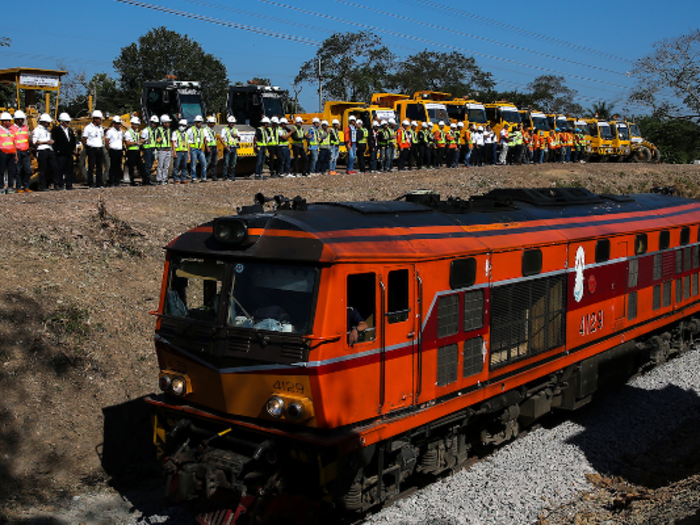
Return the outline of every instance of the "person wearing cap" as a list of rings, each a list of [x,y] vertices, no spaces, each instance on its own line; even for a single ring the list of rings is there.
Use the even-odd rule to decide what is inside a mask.
[[[379,128],[379,121],[373,120],[371,129],[367,127],[367,146],[369,158],[369,169],[371,173],[377,173],[378,147],[378,141],[377,136]]]
[[[178,128],[171,134],[172,153],[174,161],[173,174],[173,180],[174,184],[188,184],[187,164],[191,161],[191,146],[187,134],[187,125],[188,123],[186,119],[181,119],[178,123]]]
[[[73,190],[73,157],[77,144],[75,134],[70,126],[71,118],[66,112],[59,114],[59,125],[52,128],[51,132],[51,136],[54,142],[53,148],[56,155],[58,171],[54,178],[54,184],[58,187],[63,187],[67,190]]]
[[[221,141],[223,145],[223,163],[222,180],[235,181],[235,174],[237,162],[239,141],[239,135],[235,126],[236,120],[234,116],[227,117],[227,126],[222,131],[220,135]]]
[[[332,119],[332,125],[329,129],[331,151],[330,155],[329,170],[329,175],[336,175],[337,161],[339,156],[340,144],[340,139],[339,130],[340,123],[338,119]]]
[[[7,112],[3,112],[0,116],[0,180],[3,191],[4,189],[4,174],[7,169],[8,179],[7,193],[12,193],[14,192],[17,157],[17,152],[15,144],[14,136],[11,130],[12,122],[12,116]]]
[[[202,129],[203,119],[201,115],[197,115],[194,119],[194,125],[187,130],[187,138],[190,150],[190,174],[192,183],[197,183],[197,164],[199,164],[201,171],[201,182],[207,181],[207,160],[206,155],[208,151],[204,130]]]
[[[87,181],[88,188],[99,187],[104,187],[103,174],[105,134],[102,124],[103,115],[101,111],[95,110],[92,114],[92,122],[83,128],[82,138],[82,142],[85,147],[88,160]]]
[[[37,157],[39,172],[38,176],[39,180],[38,191],[45,191],[47,188],[47,168],[51,171],[52,178],[57,179],[58,167],[55,153],[53,149],[53,141],[49,127],[52,121],[51,116],[45,113],[39,117],[39,125],[32,131],[32,139],[37,151]],[[54,190],[62,189],[58,185],[54,185]]]
[[[109,186],[114,187],[119,186],[123,178],[123,168],[122,164],[123,158],[123,140],[124,134],[121,128],[121,119],[118,115],[112,118],[112,125],[105,133],[105,141],[109,156],[110,161],[109,180]]]
[[[405,171],[406,165],[410,152],[411,145],[410,126],[410,121],[404,120],[401,127],[398,130],[396,136],[397,143],[399,150],[398,171]]]
[[[263,168],[265,163],[267,150],[267,144],[269,136],[269,130],[270,119],[266,116],[261,119],[261,125],[256,129],[254,143],[254,150],[256,154],[256,158],[255,179],[263,179]]]
[[[290,141],[292,132],[289,128],[289,121],[284,117],[279,118],[278,135],[278,146],[281,159],[280,174],[286,177],[293,177],[291,174],[291,160]]]
[[[298,177],[309,173],[306,171],[308,163],[306,151],[304,145],[305,134],[302,126],[303,120],[301,117],[295,117],[294,125],[291,131],[291,143],[293,156],[294,172],[294,176]]]
[[[136,169],[141,177],[142,185],[149,185],[150,181],[148,176],[145,171],[144,164],[141,156],[140,149],[142,143],[140,137],[138,128],[141,120],[134,116],[130,120],[130,127],[124,131],[124,144],[126,151],[126,157],[129,175],[130,185],[136,187]]]
[[[214,116],[209,116],[206,120],[207,125],[203,129],[205,138],[204,141],[206,145],[206,161],[207,171],[206,176],[203,176],[203,180],[217,180],[218,156],[218,140],[215,128],[216,120]]]
[[[319,141],[318,137],[320,130],[320,120],[315,116],[312,120],[312,126],[307,133],[306,137],[309,153],[307,158],[308,162],[306,171],[309,175],[317,173],[318,169]]]
[[[357,153],[357,149],[358,131],[356,121],[356,117],[351,114],[348,118],[348,125],[344,131],[344,139],[348,155],[347,162],[347,174],[355,174],[354,165]]]
[[[156,139],[156,135],[160,121],[156,115],[152,115],[149,120],[149,126],[145,127],[141,132],[141,141],[143,153],[144,173],[143,181],[150,186],[151,182],[150,176],[154,164],[157,150]]]
[[[13,116],[14,122],[10,129],[13,133],[17,155],[16,188],[20,192],[24,180],[29,181],[31,174],[31,169],[29,147],[29,129],[26,123],[26,115],[20,110],[16,110]]]
[[[329,124],[327,120],[323,120],[321,123],[321,128],[318,134],[319,146],[319,152],[317,170],[321,175],[325,175],[329,165],[331,152],[330,136],[329,129]]]
[[[157,165],[156,180],[158,185],[166,185],[168,182],[169,171],[173,156],[173,152],[171,146],[171,134],[170,125],[171,119],[168,114],[163,114],[160,119],[161,126],[157,130],[155,135],[156,139],[156,147]]]

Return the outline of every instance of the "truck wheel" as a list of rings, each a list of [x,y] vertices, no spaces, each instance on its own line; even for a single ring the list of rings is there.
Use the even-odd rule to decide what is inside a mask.
[[[660,163],[661,161],[660,150],[657,148],[655,148],[652,153],[651,156],[651,161],[655,163]]]
[[[647,147],[643,146],[634,151],[630,161],[637,163],[647,163],[651,161],[652,155],[650,150]]]

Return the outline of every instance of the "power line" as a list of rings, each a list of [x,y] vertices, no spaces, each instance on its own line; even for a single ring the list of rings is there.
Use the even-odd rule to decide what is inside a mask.
[[[492,39],[452,29],[442,26],[396,14],[365,6],[344,0],[335,0],[336,2],[390,17],[432,28],[479,40],[508,48],[526,52],[544,57],[569,63],[575,65],[595,69],[600,71],[622,76],[626,76],[625,73],[604,68],[545,53],[540,52],[523,47],[509,44]]]

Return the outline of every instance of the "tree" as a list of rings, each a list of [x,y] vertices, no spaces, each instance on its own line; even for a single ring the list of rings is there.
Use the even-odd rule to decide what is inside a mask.
[[[584,111],[580,104],[573,102],[573,99],[577,96],[577,91],[566,86],[565,77],[553,75],[542,75],[535,78],[532,82],[527,85],[527,89],[532,93],[533,105],[549,113],[572,114],[581,115]]]
[[[534,105],[533,95],[531,93],[521,92],[515,90],[511,91],[487,91],[479,100],[483,102],[500,101],[507,101],[513,104],[519,108],[526,108]]]
[[[228,83],[226,68],[220,60],[211,54],[205,53],[199,44],[186,36],[159,26],[139,38],[137,42],[123,48],[113,64],[119,76],[120,87],[124,92],[124,101],[132,108],[139,108],[143,81],[158,81],[172,74],[181,80],[201,81],[202,86],[202,96],[209,112],[220,112],[224,110]]]
[[[0,37],[0,47],[9,47],[11,43],[11,40],[7,37]]]
[[[672,40],[665,40],[655,43],[652,52],[637,61],[631,73],[637,83],[630,97],[630,101],[643,104],[652,108],[655,116],[666,116],[700,118],[700,29]]]
[[[597,118],[607,121],[610,120],[613,114],[613,106],[608,106],[608,103],[605,101],[601,101],[597,103],[594,103],[592,107],[589,111],[590,117]]]
[[[410,56],[398,64],[396,73],[390,77],[391,86],[402,93],[412,95],[415,91],[428,90],[451,93],[454,97],[463,97],[474,98],[479,97],[482,92],[491,90],[494,85],[491,74],[482,70],[476,63],[475,59],[455,51],[449,53],[425,50]]]
[[[653,116],[648,116],[636,119],[643,137],[656,145],[661,152],[663,161],[669,163],[684,164],[700,159],[700,126],[688,120],[678,119],[663,119]]]
[[[370,32],[361,31],[357,33],[335,33],[324,41],[313,58],[303,63],[293,83],[298,84],[307,82],[317,84],[320,79],[326,100],[342,100],[369,101],[373,93],[383,91],[388,82],[388,78],[394,62],[394,55],[382,43],[379,37]]]

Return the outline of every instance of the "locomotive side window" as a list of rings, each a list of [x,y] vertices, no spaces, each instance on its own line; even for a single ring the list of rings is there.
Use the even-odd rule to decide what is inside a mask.
[[[596,263],[608,261],[610,258],[610,241],[607,239],[601,239],[596,242],[595,255],[595,259]]]
[[[522,262],[522,275],[525,276],[535,275],[540,273],[542,269],[542,252],[538,248],[533,250],[528,250],[523,253]]]
[[[471,286],[475,283],[476,277],[476,258],[468,258],[466,259],[458,259],[451,262],[450,269],[450,287],[452,290]]]
[[[639,255],[643,254],[647,252],[648,245],[648,241],[647,234],[638,234],[635,238],[635,255]]]
[[[163,314],[167,315],[186,318],[198,321],[212,323],[216,322],[221,300],[221,292],[225,269],[224,263],[219,261],[190,258],[173,257],[170,263],[170,270]]]
[[[685,245],[689,243],[690,239],[690,228],[686,226],[681,229],[680,241],[680,245]]]
[[[363,273],[361,274],[353,274],[347,276],[347,309],[353,308],[365,322],[368,327],[365,331],[358,334],[360,338],[359,341],[370,341],[374,340],[376,335],[375,322],[375,309],[376,273]],[[351,328],[349,325],[347,328],[348,332]]]
[[[443,296],[438,299],[438,314],[437,325],[438,337],[442,338],[456,334],[459,329],[459,295],[449,295],[447,296]]]
[[[391,324],[406,321],[409,315],[409,273],[407,269],[402,269],[388,272],[387,320]]]
[[[475,290],[464,294],[464,318],[463,329],[466,332],[483,327],[483,290]]]
[[[670,247],[670,233],[668,230],[664,230],[659,233],[659,250],[664,250]]]

